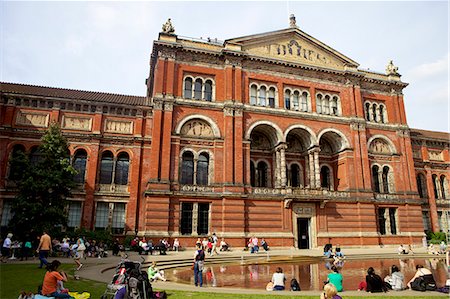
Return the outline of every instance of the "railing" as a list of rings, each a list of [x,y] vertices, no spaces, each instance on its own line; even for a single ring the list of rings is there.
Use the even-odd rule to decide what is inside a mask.
[[[189,192],[207,192],[209,193],[214,192],[214,188],[212,187],[207,186],[191,185],[181,185],[180,190],[180,191]]]
[[[309,197],[332,198],[346,198],[350,197],[350,192],[328,190],[326,189],[319,189],[297,188],[293,188],[289,187],[283,188],[267,188],[257,187],[253,189],[253,193],[261,195],[290,195],[293,197]]]
[[[376,200],[391,200],[398,199],[398,195],[392,194],[388,194],[374,193],[374,196]]]

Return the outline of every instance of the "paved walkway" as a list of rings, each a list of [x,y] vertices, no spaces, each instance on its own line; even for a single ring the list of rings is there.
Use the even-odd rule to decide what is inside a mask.
[[[84,263],[82,270],[78,271],[78,275],[83,278],[109,283],[112,280],[113,270],[120,260],[120,257],[111,257],[99,259],[95,258],[89,258],[82,262]],[[192,285],[168,282],[155,282],[153,285],[155,289],[172,290],[193,291],[223,293],[260,294],[269,294],[269,292],[262,290],[235,288],[214,288],[210,287],[198,288]],[[399,258],[394,247],[373,247],[369,248],[344,248],[347,259],[393,258]],[[190,261],[193,255],[194,249],[190,248],[180,252],[173,252],[169,251],[167,255],[163,255],[139,256],[137,253],[131,252],[128,257],[131,260],[141,261],[143,259],[144,263],[153,261],[157,261],[161,264],[172,263],[180,263]],[[289,249],[274,249],[269,251],[270,257],[282,256],[303,257],[307,256],[320,258],[323,255],[320,249],[303,250]],[[257,257],[265,257],[266,253],[261,252],[255,255],[245,251],[237,250],[223,253],[215,257],[208,257],[207,260],[220,259],[226,259],[238,261],[242,259]],[[405,297],[412,296],[447,296],[449,295],[436,292],[428,292],[424,293],[407,290],[399,292],[392,291],[388,293],[391,296]],[[380,296],[380,294],[363,293],[356,291],[346,291],[341,294],[347,296],[357,296],[361,297],[372,296]],[[424,248],[416,248],[414,257],[419,258],[429,258]],[[297,295],[319,295],[320,291],[302,291]],[[277,295],[294,295],[289,290],[282,292],[276,292]],[[63,258],[61,262],[65,262]]]

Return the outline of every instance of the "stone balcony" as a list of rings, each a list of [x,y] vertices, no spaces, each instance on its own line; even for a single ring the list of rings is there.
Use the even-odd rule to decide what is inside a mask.
[[[191,185],[180,185],[179,191],[186,192],[197,192],[206,193],[210,193],[214,192],[214,187],[209,186]]]
[[[395,194],[388,194],[374,193],[374,198],[377,200],[394,200],[399,198],[399,196]]]
[[[253,190],[253,194],[258,195],[282,195],[295,198],[309,198],[313,197],[320,198],[332,199],[339,198],[350,198],[350,192],[329,190],[327,189],[319,189],[297,188],[288,187],[282,188],[264,188],[256,187],[251,190]]]

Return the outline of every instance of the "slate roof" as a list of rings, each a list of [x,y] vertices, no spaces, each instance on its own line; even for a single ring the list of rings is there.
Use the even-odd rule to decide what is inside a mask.
[[[145,102],[146,97],[138,96],[116,94],[100,92],[87,91],[71,89],[60,88],[41,86],[22,84],[16,83],[0,82],[0,92],[19,95],[38,96],[55,98],[90,101],[109,103],[130,105],[143,106]]]
[[[450,133],[433,131],[424,130],[416,129],[411,129],[411,133],[410,134],[412,139],[416,138],[425,139],[435,139],[444,140],[448,142],[450,142]]]

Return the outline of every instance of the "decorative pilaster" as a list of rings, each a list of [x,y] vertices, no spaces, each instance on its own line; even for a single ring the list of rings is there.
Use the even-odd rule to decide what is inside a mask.
[[[320,174],[319,157],[319,150],[318,148],[315,152],[314,150],[314,159],[315,177],[315,186],[316,188],[320,188],[321,183],[320,182]]]
[[[281,163],[280,168],[281,166],[281,186],[282,188],[286,187],[286,180],[287,182],[286,173],[286,159],[285,154],[286,146],[284,145],[283,144],[280,148],[280,153]]]

